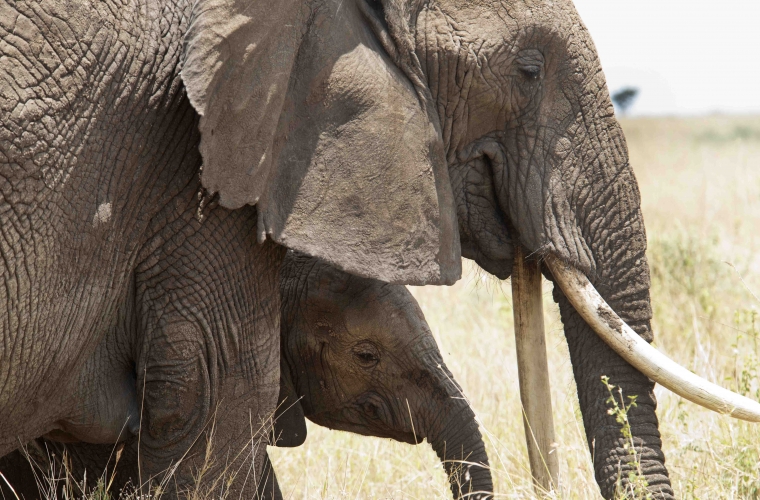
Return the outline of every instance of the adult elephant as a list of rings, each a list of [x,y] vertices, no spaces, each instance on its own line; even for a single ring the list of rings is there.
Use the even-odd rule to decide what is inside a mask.
[[[35,436],[52,432],[62,439],[116,439],[116,428],[81,431],[61,389],[75,382],[84,360],[109,330],[138,328],[151,342],[134,353],[136,369],[98,396],[115,418],[133,416],[136,393],[144,389],[142,427],[146,473],[156,473],[185,452],[214,414],[220,457],[247,431],[248,423],[273,411],[277,394],[278,271],[283,251],[268,240],[319,257],[351,273],[397,283],[452,283],[460,276],[460,254],[502,279],[511,274],[514,245],[581,271],[615,310],[643,338],[651,342],[649,279],[638,190],[593,44],[569,0],[518,0],[506,3],[406,0],[283,0],[277,3],[243,0],[90,1],[47,0],[1,4],[0,171],[2,347],[0,354],[0,455]],[[555,287],[569,346],[588,440],[602,494],[611,498],[619,476],[624,483],[632,466],[614,418],[606,413],[602,374],[638,401],[628,418],[649,488],[661,498],[673,498],[658,432],[653,383],[605,345]],[[250,446],[256,468],[261,466],[263,449]],[[178,470],[179,484],[192,480],[188,467]],[[205,191],[195,200],[198,171]],[[607,312],[608,326],[619,325]]]

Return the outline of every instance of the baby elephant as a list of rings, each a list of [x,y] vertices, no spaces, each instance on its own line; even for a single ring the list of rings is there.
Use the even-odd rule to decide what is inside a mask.
[[[284,262],[281,275],[281,385],[278,409],[274,419],[271,444],[290,447],[302,444],[306,436],[305,418],[325,427],[416,444],[426,438],[443,462],[455,498],[490,498],[493,487],[484,445],[475,417],[445,365],[418,304],[405,287],[350,275],[312,258],[289,252]],[[88,477],[94,477],[104,470],[113,445],[65,444],[75,469],[86,466],[89,470]],[[282,498],[270,465],[267,461],[258,492],[264,498]],[[136,450],[125,450],[125,457],[118,467],[116,483],[124,483],[131,476],[129,455],[136,456]],[[9,456],[0,461],[0,470],[13,472]],[[27,460],[15,452],[17,462]],[[126,447],[137,447],[134,439]],[[46,443],[48,447],[65,445]]]
[[[441,459],[451,481],[454,497],[480,498],[475,492],[483,492],[483,499],[493,489],[484,445],[473,413],[443,361],[435,341],[416,301],[405,287],[353,276],[311,258],[288,254],[281,278],[282,309],[281,322],[281,386],[279,410],[273,427],[277,446],[295,446],[303,443],[306,431],[302,415],[321,426],[370,436],[385,437],[412,444],[427,439]]]

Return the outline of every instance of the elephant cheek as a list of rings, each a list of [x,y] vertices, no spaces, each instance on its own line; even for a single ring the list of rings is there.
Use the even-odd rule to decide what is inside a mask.
[[[500,279],[505,279],[511,275],[515,242],[509,228],[505,214],[498,201],[490,159],[479,156],[471,160],[451,165],[450,171],[457,208],[457,215],[459,223],[459,231],[463,257],[473,260],[483,269]]]

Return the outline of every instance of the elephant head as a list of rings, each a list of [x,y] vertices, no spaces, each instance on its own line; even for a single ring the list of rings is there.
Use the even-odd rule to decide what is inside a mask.
[[[493,487],[484,445],[474,414],[444,362],[419,306],[405,287],[354,276],[317,260],[290,252],[283,265],[281,285],[282,304],[281,343],[281,383],[280,404],[274,425],[275,439],[280,446],[294,446],[302,443],[306,434],[303,416],[322,426],[370,436],[384,437],[415,445],[427,439],[440,458],[449,477],[454,498],[491,498]]]
[[[435,7],[422,9],[416,19],[416,48],[440,117],[451,182],[457,207],[462,254],[499,278],[511,275],[514,245],[522,245],[528,252],[567,263],[584,273],[619,316],[647,341],[652,342],[649,270],[645,256],[646,239],[637,184],[629,162],[624,134],[616,121],[594,44],[570,2],[519,1],[507,3],[437,2]],[[651,492],[663,498],[672,497],[659,431],[652,381],[628,364],[598,337],[556,286],[553,297],[559,303],[575,376],[583,419],[597,480],[605,498],[613,497],[619,480],[625,482],[632,464],[617,423],[606,411],[606,391],[599,378],[605,374],[628,395],[637,397],[637,406],[629,417],[639,459]],[[547,277],[555,278],[545,265]]]
[[[182,76],[190,101],[201,116],[202,184],[228,208],[254,203],[258,209],[258,234],[328,262],[355,275],[397,283],[450,283],[460,277],[460,255],[472,259],[497,278],[510,277],[516,244],[545,261],[544,273],[566,289],[568,278],[557,270],[566,265],[579,273],[616,316],[607,322],[614,330],[621,319],[646,343],[652,340],[646,240],[639,195],[622,130],[616,120],[594,44],[570,0],[518,0],[511,2],[396,0],[315,1],[285,0],[273,8],[263,1],[199,0],[194,7],[184,46]],[[604,375],[638,401],[629,417],[639,460],[651,491],[662,497],[673,497],[661,445],[652,381],[604,343],[578,310],[585,309],[555,286],[572,361],[585,428],[597,478],[604,497],[612,497],[619,478],[624,484],[632,465],[618,425],[606,410],[607,393],[599,378]]]

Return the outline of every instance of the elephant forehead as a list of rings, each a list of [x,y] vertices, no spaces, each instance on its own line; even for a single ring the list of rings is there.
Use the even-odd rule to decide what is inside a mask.
[[[479,1],[462,2],[457,0],[445,0],[437,3],[438,9],[448,22],[448,28],[454,28],[455,35],[473,39],[500,41],[508,33],[515,30],[518,26],[517,18],[519,17],[518,2],[511,2],[507,4],[503,2]]]
[[[395,349],[400,348],[421,337],[432,337],[424,316],[416,301],[406,287],[401,285],[385,285],[375,290],[370,289],[357,296],[343,312],[345,325],[349,335],[357,340],[368,339],[388,349]]]

